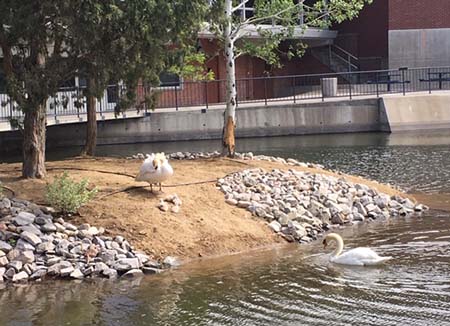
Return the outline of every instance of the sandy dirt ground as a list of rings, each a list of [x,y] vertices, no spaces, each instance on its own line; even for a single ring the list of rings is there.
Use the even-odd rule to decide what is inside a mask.
[[[270,230],[264,220],[254,217],[245,210],[226,204],[223,193],[216,189],[215,180],[228,174],[249,168],[260,167],[269,170],[274,168],[289,169],[294,167],[277,163],[261,161],[242,161],[223,158],[191,161],[171,161],[175,174],[163,187],[163,192],[156,191],[152,193],[146,183],[134,182],[134,177],[138,172],[142,161],[111,158],[75,158],[70,160],[47,162],[48,176],[45,180],[26,180],[20,178],[20,164],[0,164],[0,181],[9,188],[13,189],[17,197],[29,200],[47,206],[44,196],[45,185],[66,170],[74,180],[88,179],[91,185],[96,187],[99,191],[95,199],[81,209],[79,215],[68,218],[71,223],[88,223],[94,226],[104,226],[110,235],[121,235],[127,238],[135,248],[143,250],[157,259],[169,255],[176,256],[184,260],[235,253],[285,242]],[[163,212],[157,208],[159,200],[176,193],[183,202],[179,213]],[[346,180],[366,184],[390,195],[401,193],[385,185],[353,176],[345,176]],[[326,170],[295,167],[296,170],[306,170],[314,173],[335,174]],[[111,193],[134,186],[147,186],[113,194]]]

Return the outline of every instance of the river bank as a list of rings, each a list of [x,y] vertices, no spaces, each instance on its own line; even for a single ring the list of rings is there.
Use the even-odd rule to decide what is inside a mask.
[[[161,192],[151,193],[148,188],[141,188],[133,179],[141,163],[141,159],[118,159],[106,158],[86,159],[80,158],[48,163],[49,176],[47,183],[66,169],[74,180],[86,178],[100,190],[95,199],[80,210],[80,215],[56,222],[64,227],[64,223],[76,226],[53,231],[67,234],[62,239],[68,238],[67,230],[89,239],[95,236],[105,236],[107,241],[115,241],[124,252],[119,252],[119,259],[137,258],[134,249],[149,264],[150,272],[157,272],[160,266],[153,263],[155,259],[162,261],[166,256],[174,256],[181,260],[229,254],[289,241],[309,242],[332,224],[347,224],[366,219],[388,218],[392,215],[412,214],[417,206],[410,200],[400,198],[406,195],[388,186],[353,176],[347,176],[295,161],[248,155],[236,160],[212,157],[198,157],[194,160],[187,160],[178,153],[171,157],[184,160],[171,160],[175,175]],[[15,192],[16,196],[45,206],[44,194],[45,180],[21,180],[19,164],[1,164],[0,180]],[[180,211],[161,211],[158,207],[160,201],[176,193],[183,203]],[[289,198],[283,197],[286,192],[281,181],[289,174],[287,182],[300,184],[297,193],[288,190]],[[273,182],[266,187],[276,189],[272,199],[264,189],[254,190],[259,187],[258,177]],[[104,230],[104,234],[88,234],[91,226]],[[233,184],[242,190],[237,195],[225,187],[234,188]],[[267,174],[274,172],[279,175],[275,178]],[[126,238],[130,244],[121,246]],[[80,258],[85,260],[83,252],[79,252]],[[110,264],[118,264],[114,258]],[[353,182],[362,185],[353,187]],[[251,197],[258,192],[260,197]],[[251,182],[247,177],[252,174]],[[379,196],[379,192],[387,195]],[[12,222],[16,228],[18,223]]]

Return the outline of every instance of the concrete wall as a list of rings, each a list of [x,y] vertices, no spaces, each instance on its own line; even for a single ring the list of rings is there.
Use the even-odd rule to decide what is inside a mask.
[[[370,131],[379,131],[379,114],[378,99],[365,99],[363,100],[349,100],[331,101],[322,103],[271,105],[267,107],[241,107],[237,112],[237,126],[236,133],[237,137],[256,137],[282,135],[294,135],[328,133]],[[223,109],[211,109],[203,113],[199,110],[158,113],[153,113],[147,117],[98,121],[98,144],[111,144],[166,141],[205,139],[220,139],[222,135],[223,119]],[[47,148],[54,148],[65,146],[82,145],[84,141],[85,129],[85,122],[51,126],[47,127]],[[0,133],[0,152],[7,150],[17,150],[20,145],[21,134],[17,131]]]
[[[450,66],[450,28],[444,28],[440,29],[424,29],[402,30],[389,30],[389,68],[394,69],[401,67],[435,67]]]
[[[380,108],[381,130],[391,132],[415,130],[436,129],[446,129],[450,128],[450,94],[447,92],[440,94],[425,95],[393,96],[387,96],[381,99],[380,104]]]
[[[382,131],[391,132],[411,130],[446,128],[450,129],[450,91],[430,94],[387,95],[381,98],[345,100],[339,99],[315,103],[287,104],[272,104],[267,107],[241,107],[237,112],[237,137],[256,137],[273,136]],[[147,117],[98,121],[98,144],[122,144],[186,140],[220,139],[222,135],[223,119],[223,109],[212,109],[205,111],[197,110],[157,113],[153,113]],[[68,124],[49,126],[47,130],[47,148],[81,145],[84,143],[85,123]],[[2,157],[20,149],[21,145],[21,135],[19,131],[0,133],[0,162]]]

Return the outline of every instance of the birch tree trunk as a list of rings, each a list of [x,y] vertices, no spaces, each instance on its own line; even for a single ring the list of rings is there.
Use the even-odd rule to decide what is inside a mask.
[[[97,131],[96,103],[96,98],[92,94],[96,86],[93,77],[88,80],[87,111],[87,122],[86,137],[85,146],[82,155],[94,156],[96,147]]]
[[[25,112],[24,122],[23,143],[23,157],[22,176],[25,178],[43,178],[46,176],[45,159],[46,126],[46,102],[40,104],[38,108],[31,110]]]
[[[227,151],[229,157],[233,157],[235,153],[235,113],[237,105],[236,98],[236,83],[235,66],[234,43],[232,36],[232,0],[225,0],[225,11],[227,22],[224,31],[225,45],[226,73],[227,77],[226,84],[226,108],[224,116],[223,147],[223,154]]]

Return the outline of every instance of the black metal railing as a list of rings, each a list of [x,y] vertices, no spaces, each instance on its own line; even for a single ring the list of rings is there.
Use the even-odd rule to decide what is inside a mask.
[[[450,90],[450,67],[398,69],[336,73],[246,78],[237,80],[237,99],[238,105],[253,104],[268,105],[274,102],[297,103],[310,100],[325,100],[336,97],[352,99],[361,96],[381,96],[387,94],[405,94],[413,92],[429,92],[443,90]],[[172,108],[178,110],[189,107],[199,107],[206,110],[212,106],[224,106],[226,97],[226,80],[214,80],[212,81],[180,81],[172,86],[168,85],[156,88],[140,87],[137,96],[141,112],[147,113],[152,109]],[[81,120],[86,118],[86,100],[83,96],[81,89],[72,87],[60,90],[55,97],[48,98],[47,111],[49,119],[54,118],[56,122],[59,117],[70,115]],[[97,112],[101,115],[114,112],[123,87],[118,85],[111,85],[97,104]],[[6,121],[24,116],[22,112],[8,98],[6,94],[0,94],[0,121]],[[334,87],[329,90],[323,81],[330,78],[334,79]],[[152,107],[148,107],[144,100],[149,94],[153,95]]]

